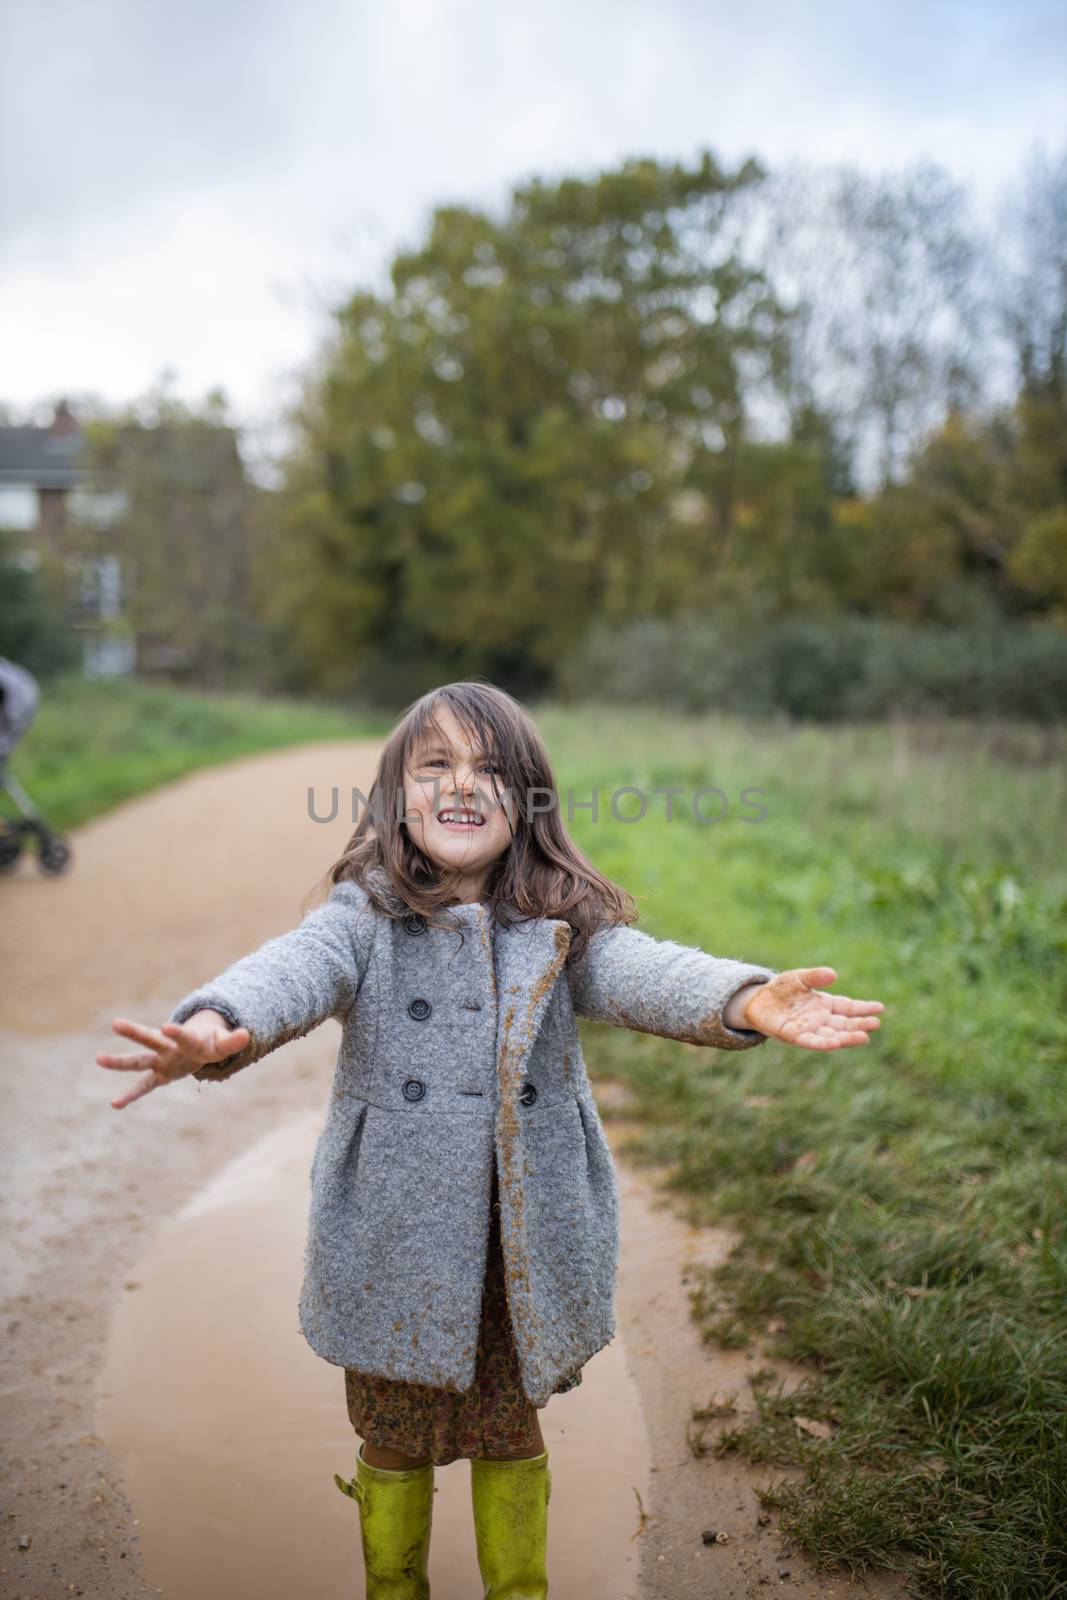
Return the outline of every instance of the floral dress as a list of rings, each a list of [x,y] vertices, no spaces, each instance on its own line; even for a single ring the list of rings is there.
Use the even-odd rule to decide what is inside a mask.
[[[475,1378],[472,1388],[464,1393],[367,1374],[353,1368],[345,1368],[346,1403],[353,1428],[363,1440],[443,1465],[458,1459],[532,1452],[538,1448],[537,1409],[524,1392],[507,1302],[501,1241],[497,1174],[494,1166],[490,1214],[491,1222]],[[559,1383],[555,1392],[565,1392],[582,1381],[581,1369]]]

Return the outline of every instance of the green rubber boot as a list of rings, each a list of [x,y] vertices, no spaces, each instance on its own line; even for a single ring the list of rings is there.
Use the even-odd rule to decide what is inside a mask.
[[[335,1473],[333,1478],[339,1490],[359,1502],[367,1600],[430,1600],[428,1561],[434,1488],[434,1470],[432,1462],[415,1469],[389,1470],[372,1467],[364,1460],[361,1446],[358,1454],[356,1477],[348,1482]]]
[[[485,1587],[484,1600],[546,1600],[549,1591],[546,1570],[547,1508],[552,1489],[547,1450],[538,1457],[495,1461],[471,1458],[472,1499],[479,1568]]]

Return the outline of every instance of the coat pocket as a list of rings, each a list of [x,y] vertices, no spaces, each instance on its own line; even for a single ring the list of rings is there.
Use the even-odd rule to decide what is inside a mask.
[[[344,1206],[351,1196],[355,1183],[369,1105],[366,1100],[346,1095],[337,1099],[318,1142],[311,1167],[311,1188],[314,1201],[328,1200],[331,1206]]]
[[[350,1327],[353,1314],[350,1263],[353,1200],[369,1106],[367,1101],[345,1096],[335,1100],[318,1142],[311,1166],[311,1194],[303,1281],[299,1304],[300,1328],[316,1352],[332,1360],[331,1341],[336,1340],[338,1328]]]
[[[588,1255],[597,1292],[602,1304],[610,1307],[613,1300],[618,1258],[619,1197],[614,1159],[591,1095],[579,1094],[576,1098],[579,1119],[584,1134],[587,1170],[591,1201],[587,1233]]]
[[[591,1186],[596,1197],[609,1211],[613,1216],[617,1215],[618,1201],[614,1159],[592,1098],[582,1094],[575,1097],[586,1146],[586,1156]]]

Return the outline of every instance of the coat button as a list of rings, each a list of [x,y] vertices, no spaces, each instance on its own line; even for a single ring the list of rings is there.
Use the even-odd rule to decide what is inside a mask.
[[[527,1081],[521,1091],[518,1098],[523,1105],[531,1105],[537,1100],[537,1090],[533,1083]]]
[[[418,1020],[424,1020],[430,1016],[432,1009],[430,1002],[423,998],[414,998],[408,1006],[409,1015]]]
[[[425,1086],[423,1082],[415,1078],[410,1078],[403,1083],[402,1092],[405,1098],[410,1101],[419,1101],[425,1096]]]
[[[408,934],[417,935],[425,933],[427,926],[426,920],[421,914],[412,913],[403,918],[403,925]]]

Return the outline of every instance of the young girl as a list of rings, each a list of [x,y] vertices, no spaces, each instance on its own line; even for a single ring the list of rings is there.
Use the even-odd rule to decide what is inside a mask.
[[[583,1364],[613,1338],[619,1201],[614,1165],[588,1081],[576,1024],[580,1016],[715,1048],[750,1048],[770,1037],[819,1051],[866,1043],[882,1004],[827,994],[831,967],[783,971],[723,958],[636,930],[633,898],[598,872],[565,833],[548,755],[530,716],[506,693],[478,681],[449,684],[415,701],[388,738],[365,809],[343,855],[328,872],[329,896],[292,931],[269,941],[184,998],[159,1029],[116,1018],[113,1030],[144,1047],[136,1055],[97,1055],[101,1067],[142,1074],[112,1105],[117,1109],[184,1075],[220,1082],[333,1015],[344,1027],[327,1117],[314,1155],[300,1324],[312,1349],[344,1370],[348,1415],[361,1442],[354,1480],[334,1480],[359,1503],[368,1600],[426,1600],[434,1466],[469,1457],[477,1551],[487,1600],[530,1600],[547,1595],[545,1552],[550,1473],[537,1410],[581,1381]]]

